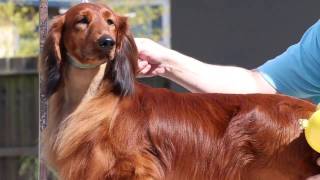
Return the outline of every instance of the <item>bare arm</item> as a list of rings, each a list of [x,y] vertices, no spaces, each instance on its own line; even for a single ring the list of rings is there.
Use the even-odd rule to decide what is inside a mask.
[[[259,72],[238,67],[213,65],[207,64],[172,50],[166,48],[148,39],[142,39],[138,38],[136,41],[139,51],[140,56],[139,67],[141,76],[153,76],[158,75],[169,79],[179,84],[192,92],[206,92],[229,93],[271,93],[273,94],[277,92],[270,84],[263,79]]]

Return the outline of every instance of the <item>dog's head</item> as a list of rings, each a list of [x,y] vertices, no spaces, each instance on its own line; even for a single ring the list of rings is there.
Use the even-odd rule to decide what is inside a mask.
[[[62,71],[69,57],[78,63],[86,65],[88,67],[93,67],[98,66],[106,62],[107,64],[104,80],[108,80],[111,84],[113,93],[123,96],[132,93],[134,86],[134,80],[136,72],[138,54],[137,49],[127,23],[127,18],[116,14],[109,8],[103,5],[88,3],[82,3],[71,8],[64,14],[54,18],[46,39],[42,56],[42,67],[45,78],[47,95],[50,96],[57,90],[63,77]]]

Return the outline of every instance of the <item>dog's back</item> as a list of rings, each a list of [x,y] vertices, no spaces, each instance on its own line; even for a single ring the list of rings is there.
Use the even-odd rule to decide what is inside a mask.
[[[165,179],[242,179],[288,179],[292,180],[305,178],[315,174],[320,171],[316,164],[317,155],[307,144],[299,127],[299,118],[308,118],[315,109],[315,105],[305,101],[278,95],[261,95],[257,94],[249,95],[200,94],[178,94],[162,89],[156,89],[141,87],[137,93],[137,99],[121,112],[128,113],[127,116],[145,118],[148,125],[145,133],[150,143],[150,151],[155,156],[162,169],[160,174],[165,174]]]

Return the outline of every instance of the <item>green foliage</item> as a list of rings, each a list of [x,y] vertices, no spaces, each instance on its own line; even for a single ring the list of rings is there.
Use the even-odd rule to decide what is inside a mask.
[[[136,37],[147,37],[152,39],[156,41],[159,41],[161,37],[162,30],[158,28],[152,28],[152,22],[158,20],[161,15],[163,11],[163,8],[159,6],[153,6],[152,4],[152,0],[97,0],[95,1],[100,2],[108,5],[116,12],[121,15],[128,16],[129,18],[129,24],[131,25],[133,32]]]
[[[22,178],[23,176],[25,180],[33,180],[37,179],[39,172],[39,162],[37,157],[29,156],[25,156],[27,157],[23,157],[21,161],[22,161],[19,171],[19,174]]]
[[[33,56],[37,55],[39,51],[39,36],[36,30],[39,24],[39,13],[35,7],[19,6],[15,4],[11,1],[6,2],[8,3],[0,3],[0,26],[12,26],[16,28],[18,35],[19,39],[18,43],[18,47],[14,56],[22,57]],[[5,47],[9,49],[16,47]]]

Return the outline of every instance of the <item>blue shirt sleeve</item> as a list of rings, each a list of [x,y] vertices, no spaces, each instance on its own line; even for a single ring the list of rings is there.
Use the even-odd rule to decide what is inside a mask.
[[[289,95],[313,100],[315,102],[320,102],[320,20],[309,28],[304,34],[300,41],[296,44],[288,48],[285,52],[273,59],[268,61],[257,69],[262,75],[278,92]]]

